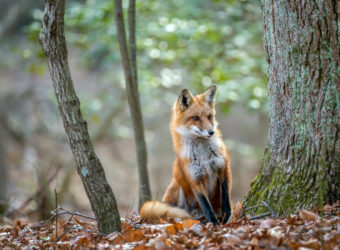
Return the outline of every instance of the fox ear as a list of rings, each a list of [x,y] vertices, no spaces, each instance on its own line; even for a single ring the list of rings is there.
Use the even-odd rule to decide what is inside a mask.
[[[216,86],[211,86],[213,87],[210,87],[206,90],[205,91],[203,94],[205,99],[205,101],[209,106],[213,107],[215,102],[216,90],[217,89]]]
[[[179,97],[178,98],[178,103],[181,111],[184,111],[189,108],[193,101],[193,97],[192,95],[188,89],[183,89]]]

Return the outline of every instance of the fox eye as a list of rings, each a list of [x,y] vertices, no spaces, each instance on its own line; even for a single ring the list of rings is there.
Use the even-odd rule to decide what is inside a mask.
[[[192,119],[195,121],[199,121],[201,119],[197,116],[192,116]]]
[[[208,120],[212,120],[213,117],[212,114],[209,114],[208,116]]]

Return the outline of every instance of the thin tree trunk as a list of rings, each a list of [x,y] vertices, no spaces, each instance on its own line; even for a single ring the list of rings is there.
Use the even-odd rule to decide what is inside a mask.
[[[130,110],[134,131],[137,156],[139,179],[139,207],[146,201],[151,199],[151,195],[147,167],[147,152],[144,135],[144,129],[139,97],[137,80],[137,75],[136,62],[132,63],[129,54],[132,54],[132,60],[136,60],[136,55],[135,48],[129,53],[127,44],[122,4],[121,0],[114,0],[115,18],[117,30],[117,34],[121,57],[125,76],[126,86],[126,92]],[[130,15],[130,38],[133,45],[135,38],[131,33],[133,33],[135,28],[134,21]],[[134,7],[130,4],[130,13],[133,13]]]
[[[4,140],[3,135],[3,128],[1,124],[0,125],[0,215],[4,213],[7,209],[8,205],[7,194],[7,166],[6,162],[4,158],[4,149],[3,144]]]
[[[81,113],[79,100],[75,92],[67,60],[67,50],[64,32],[64,22],[65,0],[45,0],[45,11],[43,21],[43,26],[40,35],[40,44],[48,60],[49,69],[58,103],[59,110],[62,117],[65,130],[68,136],[78,173],[82,181],[89,199],[98,224],[98,228],[101,233],[107,234],[116,231],[120,231],[120,217],[114,195],[111,188],[107,182],[103,168],[95,153],[88,133],[87,124]]]
[[[250,191],[244,202],[247,207],[259,204],[262,200],[266,201],[280,214],[285,214],[293,212],[301,208],[309,208],[335,202],[340,200],[340,144],[339,135],[340,129],[339,80],[339,53],[340,40],[339,22],[340,8],[338,0],[296,1],[275,1],[263,0],[264,34],[264,43],[269,64],[268,72],[269,78],[269,142],[264,154],[263,165],[259,174],[252,183]],[[260,208],[255,212],[262,212]]]
[[[137,62],[136,41],[136,10],[135,8],[136,0],[129,0],[128,15],[128,25],[129,35],[130,55],[130,59],[133,77],[135,85],[135,87],[138,93],[138,83]]]

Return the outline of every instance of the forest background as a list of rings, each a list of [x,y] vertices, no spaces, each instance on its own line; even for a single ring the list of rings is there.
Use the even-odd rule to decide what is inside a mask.
[[[233,173],[233,187],[232,196],[234,201],[241,200],[248,192],[250,183],[258,172],[267,135],[267,91],[266,66],[262,37],[263,32],[260,1],[157,1],[137,1],[137,53],[140,94],[148,153],[148,167],[153,198],[160,199],[171,177],[172,163],[174,156],[169,129],[171,106],[183,88],[188,88],[194,93],[199,93],[212,84],[218,85],[217,104],[217,119],[231,156],[231,165]],[[1,189],[9,200],[9,211],[18,210],[33,217],[46,218],[50,207],[54,205],[54,189],[58,192],[60,205],[66,208],[90,212],[90,206],[75,167],[74,162],[58,111],[52,85],[44,57],[38,42],[44,3],[30,0],[15,1],[1,0],[8,8],[1,8],[0,33],[1,46],[0,61],[0,164],[4,173],[0,175],[0,183],[6,183],[7,190]],[[104,0],[100,1],[90,0],[85,1],[67,1],[65,21],[65,31],[69,52],[71,72],[84,116],[87,121],[96,152],[104,167],[107,178],[114,191],[121,215],[136,211],[138,196],[137,166],[132,127],[125,93],[124,76],[121,65],[114,21],[113,1]]]

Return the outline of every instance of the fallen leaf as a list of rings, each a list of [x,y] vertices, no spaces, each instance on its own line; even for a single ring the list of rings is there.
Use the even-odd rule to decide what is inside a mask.
[[[202,236],[206,235],[203,233],[203,227],[201,225],[197,224],[193,224],[191,228],[190,227],[190,231],[197,235],[202,237]]]
[[[166,233],[169,233],[167,234],[173,235],[177,234],[177,232],[175,227],[173,224],[171,225],[166,228]]]
[[[231,222],[236,222],[236,219],[237,221],[240,217],[242,209],[242,203],[239,201],[238,200],[234,208],[233,219],[234,221]]]
[[[129,242],[140,241],[144,239],[145,237],[144,233],[139,230],[131,230],[133,231],[128,231],[128,232],[123,234],[123,237],[124,241]]]
[[[60,236],[64,233],[64,229],[63,222],[60,220],[58,220],[57,223],[57,230],[54,229],[53,232],[52,236],[52,240],[54,241]],[[57,236],[56,234],[57,232]]]
[[[262,221],[259,226],[260,229],[266,229],[264,228],[268,229],[273,227],[276,223],[277,222],[273,219],[266,219]]]
[[[233,234],[228,233],[224,235],[224,237],[227,241],[229,243],[233,245],[237,244],[241,241],[239,237]]]
[[[73,220],[79,225],[85,228],[86,227],[88,226],[88,223],[87,223],[83,221],[82,221],[76,217],[73,217]]]
[[[299,214],[301,218],[305,221],[314,221],[316,220],[318,216],[315,214],[309,211],[302,209]]]
[[[176,222],[178,223],[174,223],[174,225],[177,231],[183,231],[184,229],[183,224],[180,222]]]
[[[152,239],[149,241],[149,245],[155,249],[160,250],[166,250],[171,249],[171,248],[167,246],[164,242],[158,239]]]
[[[184,219],[183,222],[183,227],[188,229],[190,228],[195,224],[200,224],[200,221],[196,220],[188,219]]]
[[[284,232],[282,227],[278,226],[277,227],[271,228],[268,230],[268,234],[278,239],[283,238],[284,236]]]
[[[258,239],[255,237],[253,237],[250,242],[251,245],[254,246],[258,246]]]

